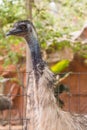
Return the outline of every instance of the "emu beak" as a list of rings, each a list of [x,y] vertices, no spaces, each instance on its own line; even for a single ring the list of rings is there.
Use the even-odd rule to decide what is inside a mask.
[[[6,36],[12,35],[16,35],[22,32],[22,30],[20,29],[12,28],[8,33],[7,31]]]
[[[6,33],[6,36],[12,35],[10,33],[10,31]]]

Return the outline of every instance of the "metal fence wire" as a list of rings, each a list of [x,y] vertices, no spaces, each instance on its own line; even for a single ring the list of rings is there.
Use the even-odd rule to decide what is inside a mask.
[[[17,76],[15,76],[8,78],[7,77],[3,78],[0,79],[0,130],[22,130],[24,129],[23,125],[25,120],[26,121],[27,120],[25,114],[26,116],[25,110],[26,106],[26,102],[24,102],[27,97],[26,90],[27,87],[29,87],[28,79],[26,85],[26,74],[30,75],[28,74],[30,73],[22,73],[21,71],[19,78],[17,73],[13,74]],[[85,72],[80,72],[76,73],[73,73],[71,74],[60,83],[68,87],[69,89],[68,94],[66,91],[62,91],[61,94],[58,90],[59,93],[57,93],[58,95],[58,103],[62,103],[60,102],[61,100],[63,104],[62,109],[66,111],[74,112],[79,113],[87,113],[87,73]]]

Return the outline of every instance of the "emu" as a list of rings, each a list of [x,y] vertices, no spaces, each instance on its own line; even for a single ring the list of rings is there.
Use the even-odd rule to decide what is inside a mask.
[[[25,126],[24,130],[86,130],[87,128],[87,116],[85,115],[76,114],[64,111],[58,106],[57,101],[54,95],[54,88],[55,80],[56,80],[55,76],[50,70],[47,65],[43,60],[41,56],[41,54],[38,40],[36,31],[34,26],[31,21],[25,20],[23,21],[19,21],[15,23],[13,27],[7,34],[8,35],[13,35],[22,37],[26,40],[29,47],[31,53],[32,69],[32,70],[29,75],[29,86],[27,89],[27,98],[26,115],[27,121],[25,122]]]

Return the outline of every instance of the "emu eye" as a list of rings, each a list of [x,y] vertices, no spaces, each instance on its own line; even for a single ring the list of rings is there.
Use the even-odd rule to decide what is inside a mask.
[[[19,27],[23,30],[27,29],[26,28],[26,27],[27,26],[23,25]]]

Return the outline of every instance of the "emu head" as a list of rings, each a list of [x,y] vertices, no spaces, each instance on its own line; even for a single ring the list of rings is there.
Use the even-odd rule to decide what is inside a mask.
[[[36,32],[34,27],[31,21],[27,20],[22,20],[24,21],[19,21],[15,23],[9,32],[7,32],[6,36],[13,35],[20,36],[21,37],[25,37],[31,35],[33,33],[35,36],[36,34]]]

